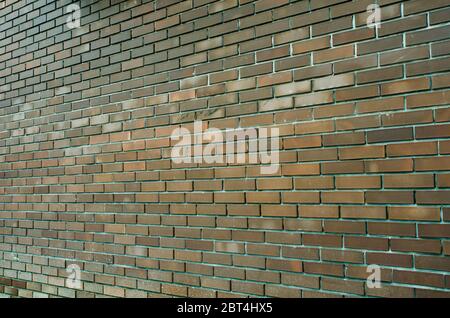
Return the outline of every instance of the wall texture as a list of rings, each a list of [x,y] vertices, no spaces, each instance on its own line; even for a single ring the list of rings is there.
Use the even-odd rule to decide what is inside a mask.
[[[66,10],[71,1],[31,0],[0,0],[0,293],[24,297],[163,296],[266,296],[289,297],[396,296],[403,297],[450,296],[450,110],[450,6],[448,0],[378,0],[382,19],[378,29],[366,21],[377,21],[366,8],[374,1],[318,0],[253,0],[80,1],[82,26],[69,29]],[[280,168],[274,175],[262,175],[259,164],[206,163],[176,164],[171,157],[173,129],[193,126],[194,120],[203,120],[203,125],[220,129],[242,127],[275,127],[280,129]],[[366,287],[367,265],[381,266],[382,289]],[[74,264],[81,269],[82,289],[67,287],[67,267]]]

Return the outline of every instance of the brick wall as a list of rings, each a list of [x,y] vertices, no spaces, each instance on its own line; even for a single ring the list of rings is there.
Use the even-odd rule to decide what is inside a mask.
[[[295,297],[390,296],[411,297],[450,296],[450,159],[450,89],[450,6],[448,0],[379,0],[382,22],[374,25],[378,11],[366,11],[373,1],[319,0],[241,0],[81,1],[81,27],[67,24],[69,1],[0,0],[0,293],[24,297],[161,296],[270,296]],[[194,121],[201,121],[204,128],[279,128],[279,169],[271,175],[261,174],[262,162],[176,163],[171,156],[174,142],[170,134],[178,127],[192,128]],[[81,270],[82,289],[68,287],[66,267],[73,265]],[[367,287],[368,265],[381,266],[381,288]],[[77,20],[73,13],[68,22]]]

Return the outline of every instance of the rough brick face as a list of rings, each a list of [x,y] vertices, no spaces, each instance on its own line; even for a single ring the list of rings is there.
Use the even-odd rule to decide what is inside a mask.
[[[450,88],[450,7],[448,1],[382,0],[379,29],[367,25],[369,1],[273,0],[120,0],[80,1],[81,26],[72,28],[67,23],[69,1],[0,0],[0,293],[15,297],[148,297],[171,296],[194,297],[255,296],[286,297],[450,297]],[[177,128],[192,128],[200,119],[204,129],[263,127],[279,129],[279,169],[272,174],[261,174],[262,162],[205,162],[178,163],[170,156],[175,143],[170,134]],[[81,269],[81,288],[67,286],[67,268],[73,264]],[[378,265],[381,271],[381,288],[369,288],[367,266]],[[244,145],[243,154],[252,151]]]

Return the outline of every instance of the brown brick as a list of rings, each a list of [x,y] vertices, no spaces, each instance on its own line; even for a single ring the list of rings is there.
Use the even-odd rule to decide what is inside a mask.
[[[367,27],[370,0],[297,1],[293,0],[83,1],[81,28],[65,28],[66,8],[46,1],[0,0],[0,260],[0,295],[8,297],[137,297],[243,297],[448,297],[450,293],[450,194],[450,107],[450,45],[449,36],[450,8],[448,0],[380,0],[381,28]],[[259,138],[264,136],[263,128],[279,129],[276,171],[266,175],[261,167],[267,166],[263,148],[259,148],[254,162],[245,152],[246,162],[203,160],[195,147],[192,162],[175,162],[172,151],[179,142],[172,133],[179,127],[194,131],[194,122],[202,120],[202,129],[256,129]],[[65,287],[66,267],[72,263],[81,266],[83,285],[81,291]],[[367,265],[380,264],[382,288],[367,288]],[[219,137],[214,144],[203,138],[201,151],[223,146]],[[246,139],[241,141],[244,151],[252,150]]]
[[[429,89],[430,85],[428,78],[419,78],[415,79],[403,80],[399,81],[381,85],[381,92],[383,95],[387,95],[403,93],[414,91],[417,91]]]

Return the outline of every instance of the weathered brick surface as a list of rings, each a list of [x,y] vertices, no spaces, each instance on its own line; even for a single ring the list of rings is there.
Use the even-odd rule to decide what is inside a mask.
[[[368,1],[276,0],[129,0],[81,1],[81,28],[69,29],[66,24],[66,8],[72,1],[0,0],[0,294],[23,297],[146,297],[169,296],[208,297],[245,296],[313,297],[330,296],[421,297],[450,296],[450,138],[449,114],[450,94],[450,8],[448,0],[380,0],[382,23],[378,30],[366,26]],[[261,175],[258,164],[176,164],[170,159],[172,129],[201,120],[211,128],[276,127],[281,131],[280,170],[274,175]],[[82,290],[66,287],[66,266],[76,264],[82,269]],[[367,288],[367,265],[381,266],[382,289]]]

